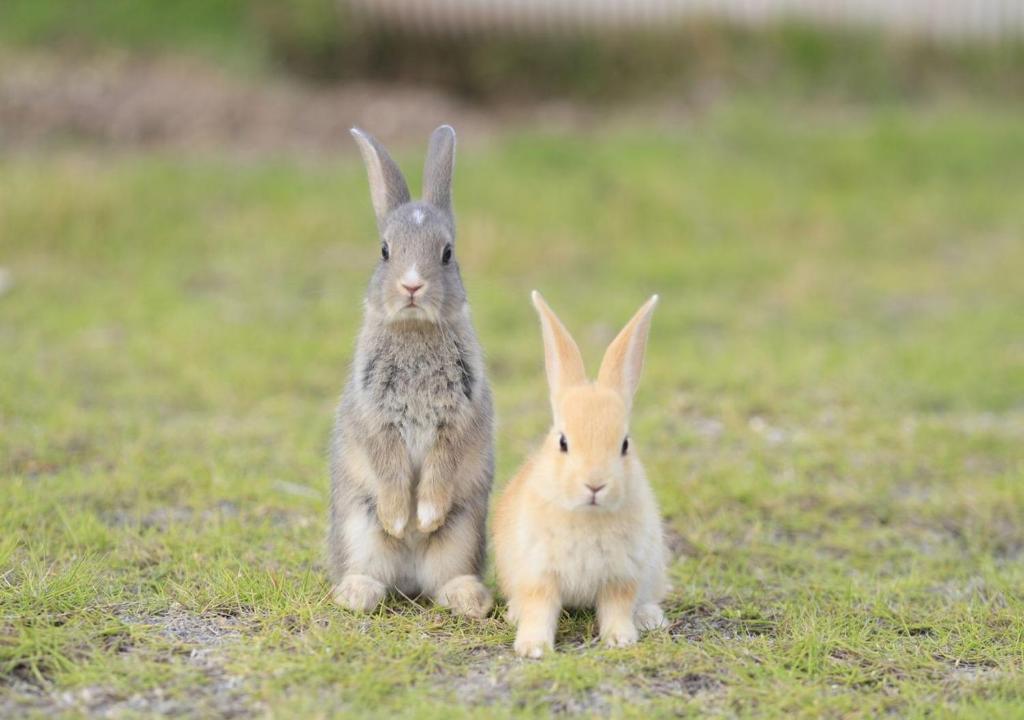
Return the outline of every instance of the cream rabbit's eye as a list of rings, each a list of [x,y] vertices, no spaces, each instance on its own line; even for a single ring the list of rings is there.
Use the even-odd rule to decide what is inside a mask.
[[[629,448],[629,440],[628,435],[622,442],[621,453],[624,457],[627,453]]]
[[[559,445],[561,453],[568,453],[568,445],[567,440],[564,434],[559,434]]]

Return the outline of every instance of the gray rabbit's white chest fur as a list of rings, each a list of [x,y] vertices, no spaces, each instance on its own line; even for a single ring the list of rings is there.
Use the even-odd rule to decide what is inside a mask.
[[[448,425],[460,425],[470,409],[476,382],[474,369],[464,341],[460,341],[454,333],[434,326],[425,328],[411,327],[390,328],[366,338],[365,346],[361,348],[358,372],[359,392],[364,408],[374,424],[381,428],[391,426],[400,432],[415,465],[419,465],[435,439],[438,429]]]

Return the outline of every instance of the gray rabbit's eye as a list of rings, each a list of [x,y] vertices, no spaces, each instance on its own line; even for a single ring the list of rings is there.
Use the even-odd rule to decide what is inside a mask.
[[[564,434],[559,434],[559,445],[561,453],[568,453],[568,445],[567,440]]]
[[[390,258],[390,252],[388,247],[386,244],[382,244],[381,249],[381,255],[383,260],[386,261]]]
[[[452,248],[450,244],[447,244],[444,249],[442,255],[442,264],[448,264],[452,257]]]

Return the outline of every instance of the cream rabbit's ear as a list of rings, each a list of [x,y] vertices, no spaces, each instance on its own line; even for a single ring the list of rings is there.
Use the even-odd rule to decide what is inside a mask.
[[[653,295],[638,311],[609,346],[602,361],[598,377],[598,383],[618,392],[626,404],[627,408],[631,407],[632,401],[640,380],[652,315],[659,296]]]
[[[371,199],[379,226],[383,225],[385,217],[394,209],[410,201],[410,195],[407,183],[398,166],[379,142],[373,136],[358,128],[352,128],[350,132],[358,145],[366,167],[370,188]]]
[[[423,200],[438,208],[450,216],[452,212],[451,194],[454,168],[456,140],[454,129],[448,125],[442,125],[433,132],[430,139],[423,173]]]
[[[566,388],[585,382],[586,378],[582,357],[579,348],[567,330],[537,291],[533,291],[531,297],[540,318],[545,354],[545,363],[553,412],[557,418],[558,412],[558,400]]]

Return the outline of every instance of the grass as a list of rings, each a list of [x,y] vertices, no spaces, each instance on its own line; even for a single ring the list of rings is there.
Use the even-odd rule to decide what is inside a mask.
[[[322,163],[74,152],[0,156],[0,260],[11,281],[0,302],[0,715],[179,712],[200,715],[515,717],[581,712],[622,717],[1018,717],[1024,702],[1024,343],[1024,201],[1024,129],[1015,113],[990,109],[868,110],[842,117],[735,106],[670,133],[624,129],[571,138],[525,132],[462,151],[456,185],[461,259],[500,411],[499,488],[548,424],[539,334],[527,291],[539,287],[578,337],[592,366],[605,343],[649,293],[662,293],[632,434],[660,498],[673,551],[670,628],[619,652],[600,648],[589,612],[563,617],[556,655],[535,663],[511,654],[512,629],[500,617],[472,623],[431,607],[397,600],[367,618],[334,607],[320,562],[325,520],[327,430],[360,319],[359,301],[377,251],[365,179],[355,155]],[[400,152],[408,168],[420,164],[419,147]]]

